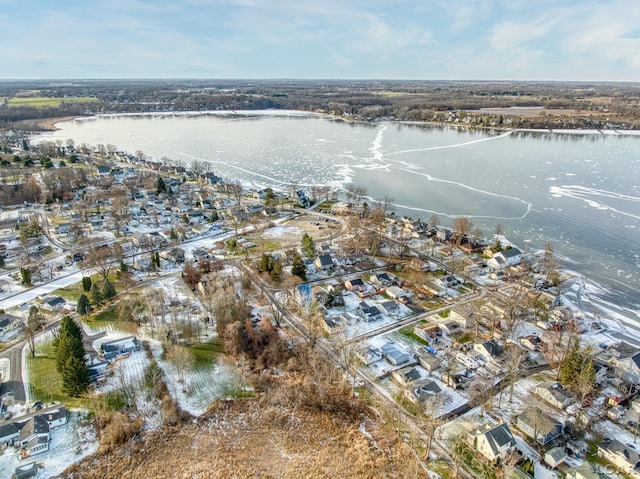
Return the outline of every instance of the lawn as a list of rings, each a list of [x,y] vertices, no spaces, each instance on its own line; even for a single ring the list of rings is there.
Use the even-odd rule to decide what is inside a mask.
[[[90,400],[86,398],[71,398],[62,391],[62,384],[61,379],[56,369],[55,354],[53,346],[53,341],[50,340],[36,345],[36,357],[32,358],[30,353],[27,354],[27,366],[29,382],[25,387],[29,388],[31,399],[46,402],[58,401],[63,403],[68,407],[90,407]]]
[[[66,98],[56,97],[19,97],[17,98],[9,98],[7,102],[9,107],[30,107],[39,108],[58,107],[63,103],[87,103],[98,102],[98,99],[90,97],[70,97]]]
[[[204,343],[199,343],[189,346],[189,348],[194,355],[195,359],[195,366],[205,366],[213,364],[213,362],[219,355],[224,353],[224,349],[221,342],[217,337],[208,342]]]
[[[430,344],[414,333],[414,325],[410,325],[404,327],[399,330],[400,334],[401,334],[421,344],[425,345],[429,345]]]

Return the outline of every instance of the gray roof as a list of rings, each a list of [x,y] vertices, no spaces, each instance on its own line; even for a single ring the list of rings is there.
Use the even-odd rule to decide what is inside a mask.
[[[494,455],[499,454],[501,448],[507,445],[515,445],[515,440],[507,424],[503,423],[479,433],[485,436],[491,448]]]
[[[398,363],[401,363],[409,360],[410,358],[409,354],[404,351],[399,349],[394,343],[388,342],[380,348],[384,355],[392,359]]]
[[[0,427],[0,439],[12,436],[19,432],[19,428],[16,424],[12,422],[12,423],[1,424]]]
[[[50,429],[48,424],[43,418],[39,416],[35,416],[30,419],[25,423],[20,432],[20,442],[29,439],[33,435],[48,433]]]
[[[618,353],[618,359],[624,359],[632,357],[638,354],[640,351],[637,347],[625,342],[622,342],[615,348]]]
[[[52,297],[46,298],[41,302],[44,304],[48,304],[52,306],[65,303],[65,301],[62,297],[58,296],[54,296]]]
[[[487,352],[489,354],[493,357],[499,357],[502,353],[502,349],[499,345],[495,340],[496,339],[491,339],[482,344],[484,348]]]
[[[543,436],[556,431],[557,427],[562,425],[538,408],[528,407],[517,417],[517,422],[528,426],[536,430],[538,434]]]
[[[607,450],[625,458],[626,462],[627,462],[635,467],[640,461],[640,455],[638,452],[626,445],[616,439],[611,439],[607,438],[597,446],[602,449]]]
[[[430,380],[428,380],[418,386],[414,391],[415,395],[420,398],[428,395],[441,393],[442,391],[438,384]]]
[[[505,258],[509,258],[517,256],[521,254],[521,252],[518,248],[514,247],[513,248],[507,249],[503,251],[502,250],[502,254]]]
[[[420,378],[421,376],[420,372],[414,368],[411,368],[411,369],[405,372],[404,375],[406,379],[410,381],[414,381]]]

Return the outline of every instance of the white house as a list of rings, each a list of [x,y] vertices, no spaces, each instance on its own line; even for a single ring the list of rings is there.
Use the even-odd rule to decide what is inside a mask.
[[[503,423],[498,425],[488,424],[475,430],[470,433],[469,440],[474,449],[489,461],[493,462],[499,459],[503,460],[516,448],[516,442],[507,424]]]
[[[41,308],[50,311],[59,311],[63,309],[66,303],[62,297],[58,296],[49,296],[42,300],[41,304]]]
[[[487,261],[487,266],[488,266],[494,269],[502,269],[510,266],[519,264],[522,260],[522,253],[518,248],[514,247],[499,252],[494,254],[492,258]]]
[[[636,450],[630,445],[626,445],[616,439],[612,439],[608,438],[598,444],[597,454],[611,463],[620,470],[634,477],[640,477],[640,456]]]

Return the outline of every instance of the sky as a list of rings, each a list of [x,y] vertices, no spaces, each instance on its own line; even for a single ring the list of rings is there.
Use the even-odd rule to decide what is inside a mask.
[[[640,0],[82,0],[0,0],[0,79],[143,78],[271,78],[334,79],[517,80],[640,81]]]

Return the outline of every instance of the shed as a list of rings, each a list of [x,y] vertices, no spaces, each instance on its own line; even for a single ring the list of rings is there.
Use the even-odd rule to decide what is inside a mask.
[[[563,447],[554,447],[545,453],[544,458],[544,462],[552,468],[555,469],[560,465],[565,462],[567,455]]]

